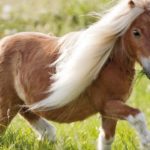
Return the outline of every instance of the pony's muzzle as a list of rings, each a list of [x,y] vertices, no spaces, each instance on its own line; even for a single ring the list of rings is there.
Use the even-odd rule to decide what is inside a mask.
[[[150,71],[148,71],[148,70],[144,68],[143,72],[150,80]]]
[[[141,60],[141,64],[143,67],[143,71],[146,76],[150,79],[150,57],[146,58],[148,57],[142,57]]]

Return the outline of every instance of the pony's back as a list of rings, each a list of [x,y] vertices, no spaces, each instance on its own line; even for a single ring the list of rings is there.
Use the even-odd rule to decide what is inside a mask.
[[[7,89],[12,88],[17,95],[20,100],[27,104],[35,102],[40,100],[46,96],[46,92],[52,81],[49,79],[51,75],[50,76],[50,72],[52,75],[55,71],[55,67],[50,67],[50,64],[54,62],[56,60],[57,56],[57,44],[58,38],[39,33],[32,33],[28,32],[30,33],[21,33],[10,36],[7,37],[1,40],[0,45],[0,67],[2,71],[1,70],[0,76],[0,80],[7,83],[1,85],[5,85]],[[7,95],[11,95],[11,89]],[[4,72],[4,74],[8,73],[8,75],[3,75]]]

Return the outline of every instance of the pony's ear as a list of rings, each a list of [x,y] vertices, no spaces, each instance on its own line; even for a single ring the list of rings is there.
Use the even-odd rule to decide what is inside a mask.
[[[133,0],[130,0],[128,4],[129,4],[130,8],[134,8],[135,6],[135,4]]]

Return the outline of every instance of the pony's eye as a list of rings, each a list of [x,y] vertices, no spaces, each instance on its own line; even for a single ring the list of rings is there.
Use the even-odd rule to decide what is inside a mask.
[[[134,31],[133,29],[133,34],[136,38],[140,38],[141,36],[141,34],[139,30],[135,29]]]

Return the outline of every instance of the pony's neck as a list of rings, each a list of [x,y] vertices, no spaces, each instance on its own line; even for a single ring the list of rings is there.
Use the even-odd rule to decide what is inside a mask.
[[[116,43],[113,50],[111,55],[109,59],[109,60],[114,62],[122,71],[133,71],[134,69],[135,61],[136,60],[131,57],[130,56],[128,53],[127,48],[124,43],[122,39],[123,38],[119,38]]]

